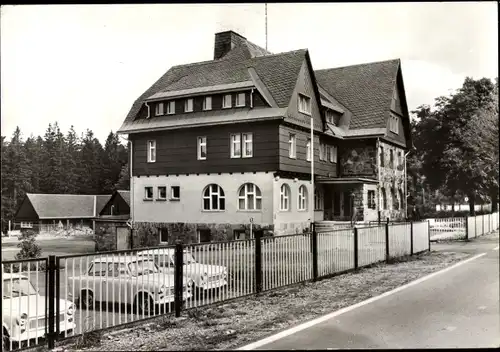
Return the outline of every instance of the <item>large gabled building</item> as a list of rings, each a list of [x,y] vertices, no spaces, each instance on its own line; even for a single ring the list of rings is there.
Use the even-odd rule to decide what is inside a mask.
[[[137,234],[143,229],[155,238],[152,243],[166,243],[179,236],[191,242],[242,238],[251,221],[256,231],[273,231],[275,235],[298,233],[309,227],[314,209],[314,221],[337,220],[375,221],[380,217],[403,218],[405,205],[404,168],[405,153],[411,144],[408,110],[406,104],[400,60],[395,60],[324,70],[314,71],[307,49],[273,55],[234,32],[229,31],[215,34],[214,60],[173,67],[136,100],[118,132],[128,135],[131,146],[131,217]],[[314,190],[311,181],[311,144],[314,158]],[[312,120],[314,139],[310,142]]]

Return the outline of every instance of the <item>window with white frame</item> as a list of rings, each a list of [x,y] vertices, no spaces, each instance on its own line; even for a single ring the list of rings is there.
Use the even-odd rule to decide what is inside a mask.
[[[290,210],[290,189],[288,185],[283,183],[280,189],[280,210],[282,211],[286,211]]]
[[[231,134],[230,137],[230,146],[231,158],[240,158],[241,156],[241,134]]]
[[[173,114],[175,114],[175,101],[170,101],[168,102],[167,103],[167,113],[168,115]]]
[[[197,156],[198,160],[206,160],[207,156],[207,137],[205,136],[201,136],[203,137],[198,137],[197,142]]]
[[[159,235],[160,243],[167,243],[167,245],[169,241],[169,237],[168,228],[160,228],[158,229]],[[160,256],[162,256],[161,253]]]
[[[333,163],[337,163],[337,147],[335,146],[330,146],[331,151],[330,152],[330,162]]]
[[[289,158],[296,158],[296,135],[290,133],[289,136]]]
[[[399,118],[397,115],[391,114],[390,119],[390,131],[397,134],[399,133]]]
[[[375,191],[373,190],[368,190],[367,197],[368,195],[368,208],[371,209],[376,209],[375,196]]]
[[[158,196],[157,194],[158,200],[166,200],[167,196],[167,190],[166,186],[158,186]]]
[[[231,108],[232,104],[232,96],[231,94],[227,94],[223,96],[223,108]]]
[[[153,200],[153,187],[149,186],[148,186],[143,189],[145,189],[144,200]]]
[[[203,102],[203,110],[211,110],[212,108],[212,97],[210,96],[205,96]]]
[[[323,161],[325,160],[326,148],[325,149],[326,145],[325,144],[320,142],[319,147],[319,160]]]
[[[218,211],[225,210],[225,197],[223,189],[219,185],[215,184],[210,184],[204,189],[203,194],[203,210],[208,211]]]
[[[329,123],[334,124],[334,115],[333,111],[329,110],[326,110],[325,114],[326,120]]]
[[[331,150],[330,146],[325,144],[324,146],[325,148],[326,153],[325,154],[325,161],[329,161],[331,157]]]
[[[193,112],[193,98],[189,98],[185,100],[184,111],[187,112]]]
[[[251,133],[242,133],[242,144],[243,158],[253,157],[253,134]]]
[[[245,101],[245,93],[238,93],[236,97],[236,106],[239,107],[245,106],[246,102]]]
[[[156,161],[156,141],[154,140],[149,140],[147,143],[147,148],[148,146],[147,153],[147,161],[150,163],[152,163]]]
[[[25,229],[26,228],[33,228],[33,226],[32,222],[21,222],[21,228]]]
[[[161,103],[157,103],[156,106],[155,111],[155,115],[158,116],[164,115],[164,104],[162,101]]]
[[[323,208],[323,193],[321,188],[319,187],[315,187],[314,202],[315,210],[322,210]]]
[[[308,198],[308,194],[307,189],[305,185],[301,185],[299,188],[298,193],[298,209],[299,211],[303,211],[307,210]]]
[[[238,193],[238,210],[262,210],[262,195],[259,187],[254,184],[250,183],[245,183],[247,184],[242,185]]]
[[[298,96],[298,111],[305,114],[310,115],[311,115],[311,98],[299,93]]]
[[[311,139],[308,139],[306,145],[306,159],[307,161],[311,161]]]
[[[171,200],[179,200],[180,198],[180,186],[171,186]]]

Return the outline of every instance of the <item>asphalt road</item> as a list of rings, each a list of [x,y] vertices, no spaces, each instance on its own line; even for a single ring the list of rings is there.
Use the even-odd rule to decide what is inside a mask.
[[[406,289],[350,311],[296,333],[260,347],[259,349],[280,349],[285,350],[302,349],[387,348],[454,348],[500,347],[499,274],[499,250],[492,250],[498,246],[498,237],[495,241],[482,240],[461,244],[441,244],[433,250],[459,250],[477,254],[486,253],[485,255]]]

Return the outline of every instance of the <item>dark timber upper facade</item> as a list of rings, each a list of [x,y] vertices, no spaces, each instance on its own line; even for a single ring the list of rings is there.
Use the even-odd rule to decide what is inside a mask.
[[[404,217],[405,201],[404,169],[406,153],[411,146],[410,123],[399,59],[338,68],[314,71],[307,49],[273,55],[234,32],[230,31],[215,34],[214,60],[173,67],[136,100],[118,133],[127,134],[131,145],[131,216],[135,226],[152,226],[159,236],[169,231],[178,232],[174,224],[183,223],[183,234],[191,241],[239,238],[251,220],[258,231],[273,231],[276,235],[300,232],[309,226],[313,206],[315,221],[355,219],[361,221]],[[314,126],[313,148],[315,184],[314,191],[311,184],[311,118]]]

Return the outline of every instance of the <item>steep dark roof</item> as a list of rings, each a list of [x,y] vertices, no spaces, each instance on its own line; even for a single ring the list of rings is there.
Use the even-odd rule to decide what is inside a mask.
[[[130,191],[123,190],[119,190],[117,191],[126,203],[130,206]]]
[[[350,129],[373,128],[381,128],[386,127],[386,117],[390,109],[392,96],[400,63],[399,59],[391,60],[315,71],[316,78],[321,87],[323,88],[351,111],[353,115],[349,127]]]
[[[111,195],[97,195],[96,198],[96,214],[99,214],[111,197]]]
[[[90,218],[94,217],[94,214],[98,214],[97,208],[100,206],[104,206],[111,195],[78,195],[56,194],[32,194],[28,193],[26,195],[29,199],[40,219]]]
[[[306,50],[298,50],[284,53],[253,57],[252,51],[261,51],[257,54],[262,54],[261,50],[256,48],[248,49],[252,44],[240,45],[236,47],[221,59],[171,67],[166,73],[135,101],[122,126],[123,128],[134,120],[147,98],[158,92],[187,89],[211,85],[228,84],[251,80],[248,68],[253,67],[273,97],[279,107],[286,107],[289,101],[294,88],[298,74],[305,57]]]

